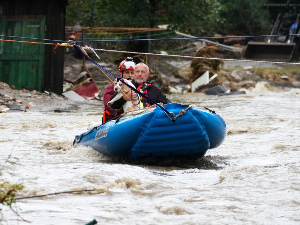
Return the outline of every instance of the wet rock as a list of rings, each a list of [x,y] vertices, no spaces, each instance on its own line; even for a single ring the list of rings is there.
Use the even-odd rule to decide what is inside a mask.
[[[210,95],[218,95],[226,92],[227,91],[225,87],[224,89],[224,87],[220,85],[217,85],[213,87],[206,90],[205,93],[205,94]]]
[[[241,82],[241,87],[246,88],[255,87],[256,83],[257,82],[250,80],[245,81]]]
[[[72,112],[70,110],[57,108],[58,109],[54,109],[54,112],[57,113],[70,112]]]
[[[299,81],[296,81],[292,82],[292,85],[295,87],[299,87],[300,89],[300,82]]]
[[[8,102],[12,100],[12,98],[3,98],[4,102],[8,103]]]
[[[26,98],[31,97],[31,94],[30,93],[26,93],[22,92],[24,93],[21,92],[19,96],[22,97]]]
[[[25,105],[19,104],[11,103],[13,104],[8,104],[8,108],[11,110],[17,110],[24,111],[25,107],[23,106]]]

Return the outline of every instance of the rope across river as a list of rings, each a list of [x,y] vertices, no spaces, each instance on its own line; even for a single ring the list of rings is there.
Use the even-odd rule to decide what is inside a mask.
[[[157,105],[159,107],[168,115],[171,113],[165,109],[165,108],[160,105],[143,93],[134,88],[126,83],[123,78],[118,77],[97,63],[92,59],[89,57],[87,53],[78,46],[77,45],[73,45],[74,48],[84,56],[97,66],[100,70],[100,71],[106,75],[104,72],[104,71],[108,73],[124,84],[128,86],[129,88],[135,92],[148,100],[153,104]]]

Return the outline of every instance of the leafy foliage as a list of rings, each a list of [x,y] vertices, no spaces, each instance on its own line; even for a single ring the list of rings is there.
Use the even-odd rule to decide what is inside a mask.
[[[73,26],[77,23],[79,23],[84,26],[93,26],[96,14],[96,10],[95,5],[98,1],[99,0],[91,0],[87,1],[79,0],[69,0],[69,4],[66,11],[66,24],[69,26]]]
[[[15,201],[15,196],[16,192],[22,190],[24,186],[19,184],[10,184],[9,182],[5,182],[1,184],[0,191],[0,202],[1,204],[10,205]]]
[[[219,29],[219,32],[226,34],[232,34],[236,35],[249,34],[253,35],[262,34],[266,34],[270,33],[272,26],[271,22],[270,24],[269,14],[267,10],[263,8],[263,4],[265,4],[268,0],[230,0],[232,1],[224,0],[219,0],[221,4],[223,4],[225,8],[221,13],[220,16],[226,20]]]
[[[92,0],[88,1],[76,0],[69,0],[69,5],[67,8],[67,25],[74,25],[77,21],[83,26],[95,26],[118,27],[155,27],[161,24],[167,24],[172,29],[177,29],[191,34],[198,35],[201,33],[211,33],[211,26],[221,21],[219,14],[222,7],[218,0],[134,0]]]

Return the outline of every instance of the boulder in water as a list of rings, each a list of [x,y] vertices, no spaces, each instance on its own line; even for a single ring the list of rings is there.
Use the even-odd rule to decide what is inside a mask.
[[[227,91],[227,89],[220,85],[216,85],[216,86],[210,88],[205,91],[204,93],[208,95],[218,95],[224,93],[228,92]]]

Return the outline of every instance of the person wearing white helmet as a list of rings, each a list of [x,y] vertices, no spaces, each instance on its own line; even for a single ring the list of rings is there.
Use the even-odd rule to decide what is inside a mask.
[[[112,108],[112,107],[107,105],[107,104],[115,93],[114,90],[114,83],[108,85],[105,91],[103,98],[104,106],[105,108],[103,113],[102,124],[103,124],[112,119],[123,113],[123,111],[121,108],[117,109]],[[118,71],[120,75],[123,79],[133,79],[134,74],[135,64],[132,58],[128,57],[120,63],[119,67],[119,71]],[[132,97],[130,98],[133,100],[137,98],[137,94],[135,92],[131,92],[127,95]],[[126,101],[131,100],[126,98],[128,97],[124,97],[125,102]]]

